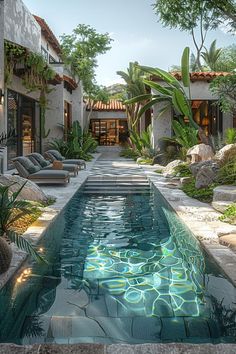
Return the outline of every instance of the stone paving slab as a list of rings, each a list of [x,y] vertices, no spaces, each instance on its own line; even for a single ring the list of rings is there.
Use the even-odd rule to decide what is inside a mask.
[[[171,343],[169,344],[142,344],[138,345],[118,344],[109,345],[97,344],[76,344],[70,345],[48,344],[25,346],[19,346],[12,344],[0,344],[0,354],[72,354],[236,354],[236,344],[220,344],[216,345],[210,344],[200,344],[202,345],[194,344]]]

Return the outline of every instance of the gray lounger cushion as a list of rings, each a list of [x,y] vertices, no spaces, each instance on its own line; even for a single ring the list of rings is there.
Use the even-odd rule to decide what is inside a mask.
[[[29,156],[29,159],[33,158],[40,166],[40,167],[44,168],[49,166],[50,164],[50,162],[45,159],[40,153],[33,153],[27,156],[28,158]]]
[[[85,160],[81,159],[65,159],[65,157],[61,155],[59,151],[55,150],[49,150],[45,153],[48,157],[48,155],[53,158],[59,161],[61,161],[65,164],[74,164],[81,165],[85,167],[86,167],[86,165]]]
[[[35,166],[32,161],[31,162],[28,158],[22,156],[12,159],[21,177],[28,178],[28,176],[41,170],[39,166]]]
[[[69,173],[68,171],[58,170],[52,170],[40,169],[40,167],[34,165],[28,158],[22,156],[12,159],[12,160],[19,173],[21,177],[27,178],[34,181],[37,181],[37,183],[65,183],[70,180],[69,179]],[[33,169],[32,166],[34,167],[36,172],[33,173],[29,172]]]
[[[61,179],[65,180],[68,176],[69,175],[68,171],[58,170],[40,170],[40,171],[33,174],[29,176],[29,179],[33,180],[36,179]]]

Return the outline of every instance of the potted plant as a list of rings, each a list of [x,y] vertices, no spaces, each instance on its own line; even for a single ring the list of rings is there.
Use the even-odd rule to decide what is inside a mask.
[[[12,250],[10,244],[12,242],[16,244],[20,249],[26,252],[32,256],[35,260],[45,262],[45,260],[23,236],[14,231],[13,226],[14,223],[21,218],[26,215],[31,215],[38,211],[40,204],[35,202],[23,200],[18,200],[17,198],[27,182],[16,191],[12,193],[10,190],[11,185],[5,186],[0,186],[0,274],[5,273],[9,269],[12,257]]]

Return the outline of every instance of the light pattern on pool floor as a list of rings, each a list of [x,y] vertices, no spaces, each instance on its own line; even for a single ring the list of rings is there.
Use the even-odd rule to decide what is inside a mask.
[[[205,268],[205,261],[198,243],[178,218],[160,199],[159,194],[152,193],[144,195],[114,196],[85,195],[79,194],[73,199],[62,220],[47,235],[44,247],[48,249],[48,256],[52,262],[51,266],[45,268],[36,264],[33,265],[31,273],[25,277],[25,282],[18,284],[13,283],[0,294],[0,304],[5,309],[0,316],[2,321],[7,318],[4,328],[0,327],[2,341],[6,338],[19,343],[51,342],[64,343],[94,342],[107,343],[121,342],[136,343],[166,341],[179,341],[204,342],[213,341],[222,336],[226,337],[235,335],[235,326],[229,330],[223,331],[217,317],[213,310],[214,304],[208,290],[209,276]],[[222,306],[216,309],[222,316]]]

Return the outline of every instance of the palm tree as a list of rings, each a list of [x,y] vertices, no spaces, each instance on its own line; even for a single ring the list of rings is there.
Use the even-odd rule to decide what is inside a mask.
[[[120,75],[125,82],[126,83],[124,87],[126,99],[129,100],[135,97],[147,94],[147,90],[144,81],[143,83],[143,78],[144,74],[137,62],[130,62],[129,67],[126,72],[122,71],[118,71],[117,74]],[[128,121],[128,128],[131,130],[137,131],[137,125],[139,118],[139,114],[140,110],[144,103],[145,99],[137,102],[128,103],[124,102],[126,106]]]
[[[216,40],[214,40],[211,44],[209,50],[206,48],[205,47],[205,52],[202,52],[201,55],[204,60],[206,64],[212,71],[216,71],[217,69],[217,62],[221,54],[222,50],[222,48],[216,48]]]

